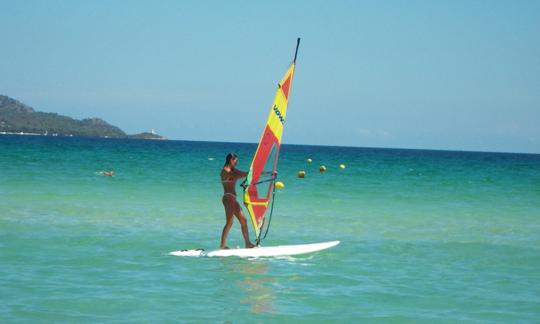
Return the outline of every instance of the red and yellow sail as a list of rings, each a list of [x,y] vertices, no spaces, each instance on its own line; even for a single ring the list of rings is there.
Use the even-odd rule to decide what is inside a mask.
[[[286,120],[288,101],[295,69],[296,56],[296,52],[294,61],[289,67],[283,78],[279,83],[270,111],[269,115],[253,159],[247,176],[244,194],[244,203],[251,217],[257,241],[260,240],[261,229],[264,224],[265,215],[272,197],[276,175],[276,170],[284,124]],[[298,38],[297,49],[298,50],[299,39]]]

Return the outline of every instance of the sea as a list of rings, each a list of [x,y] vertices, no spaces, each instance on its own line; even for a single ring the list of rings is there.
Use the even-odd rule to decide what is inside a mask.
[[[311,243],[338,240],[342,243],[330,249],[302,256],[271,258],[191,258],[170,256],[171,251],[196,248],[217,249],[225,219],[219,175],[227,152],[239,154],[239,169],[248,170],[256,144],[179,141],[133,140],[0,135],[0,323],[356,323],[540,323],[540,155],[449,151],[282,145],[277,176],[285,185],[276,192],[271,226],[262,246]],[[236,220],[227,242],[232,248],[243,245],[239,224]],[[114,177],[103,176],[102,171],[114,171]],[[297,177],[303,169],[306,178]],[[327,172],[318,171],[323,164]]]

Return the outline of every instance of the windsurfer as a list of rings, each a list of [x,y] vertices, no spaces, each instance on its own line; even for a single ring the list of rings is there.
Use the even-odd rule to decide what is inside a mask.
[[[233,223],[234,218],[233,215],[237,217],[240,223],[242,232],[244,239],[246,248],[253,248],[255,245],[250,242],[246,218],[239,204],[236,199],[236,193],[235,188],[237,180],[247,176],[247,173],[236,169],[238,159],[237,155],[233,153],[229,153],[226,157],[226,160],[223,168],[220,174],[221,181],[224,189],[224,193],[222,200],[225,209],[226,219],[226,223],[223,229],[220,245],[220,249],[228,249],[226,242],[227,236]]]

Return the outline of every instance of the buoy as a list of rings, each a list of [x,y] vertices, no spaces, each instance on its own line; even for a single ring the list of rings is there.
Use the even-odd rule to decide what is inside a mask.
[[[284,188],[284,183],[280,181],[278,181],[275,183],[275,187],[279,189]]]
[[[299,171],[298,173],[298,177],[300,178],[304,178],[306,174],[306,172],[302,170],[303,171]]]
[[[321,173],[325,172],[326,171],[326,167],[323,165],[321,165],[319,169]]]
[[[340,164],[339,166],[341,169],[345,169],[346,166],[344,164]]]
[[[308,158],[307,161],[308,163],[312,163],[312,159],[310,158]]]

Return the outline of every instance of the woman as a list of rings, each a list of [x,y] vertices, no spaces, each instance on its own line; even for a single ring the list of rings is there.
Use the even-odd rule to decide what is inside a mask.
[[[246,219],[240,206],[236,199],[236,193],[235,188],[237,180],[247,176],[247,173],[236,169],[238,159],[237,155],[233,153],[229,153],[226,158],[225,164],[220,174],[221,181],[224,189],[224,193],[222,200],[225,209],[226,223],[223,229],[220,246],[221,249],[228,249],[226,242],[227,237],[234,220],[233,216],[236,216],[240,222],[246,248],[253,248],[255,245],[250,242],[249,237]]]

